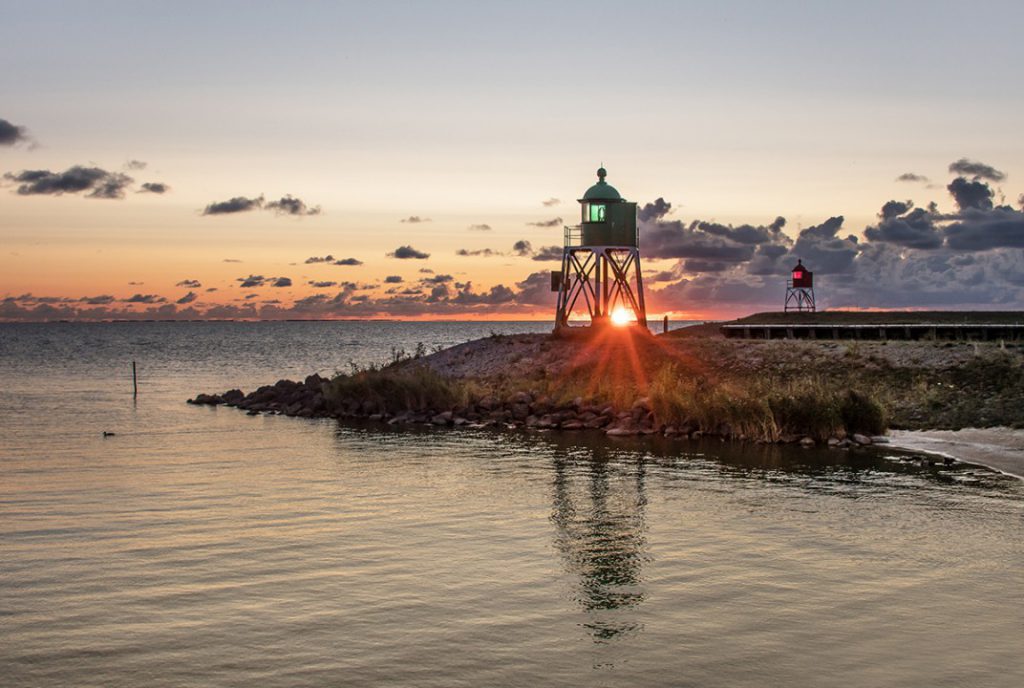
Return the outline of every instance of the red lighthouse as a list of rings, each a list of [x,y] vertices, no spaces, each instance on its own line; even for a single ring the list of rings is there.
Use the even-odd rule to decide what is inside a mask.
[[[784,312],[794,311],[799,312],[815,312],[816,308],[813,287],[813,273],[802,265],[802,260],[798,259],[798,264],[791,270],[791,278],[787,283],[786,296],[784,308]]]

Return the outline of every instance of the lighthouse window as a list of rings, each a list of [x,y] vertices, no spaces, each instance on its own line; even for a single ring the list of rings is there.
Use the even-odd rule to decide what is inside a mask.
[[[605,222],[605,212],[606,206],[598,204],[590,204],[589,222]]]

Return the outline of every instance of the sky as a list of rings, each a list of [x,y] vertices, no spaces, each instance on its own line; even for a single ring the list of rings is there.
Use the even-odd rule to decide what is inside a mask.
[[[564,226],[579,222],[578,202],[602,163],[622,196],[641,205],[640,244],[649,314],[684,319],[722,318],[782,308],[786,275],[798,257],[814,272],[818,307],[1024,309],[1024,94],[1020,87],[1024,6],[1019,2],[393,2],[2,2],[0,11],[0,320],[160,318],[554,318],[549,272],[558,268]]]

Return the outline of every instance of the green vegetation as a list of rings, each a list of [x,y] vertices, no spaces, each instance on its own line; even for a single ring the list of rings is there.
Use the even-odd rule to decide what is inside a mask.
[[[427,366],[402,363],[381,367],[372,367],[347,374],[339,374],[323,386],[323,392],[328,408],[334,411],[345,411],[365,413],[387,413],[394,414],[406,411],[421,411],[447,409],[469,402],[470,387],[467,383],[444,377]],[[354,404],[358,404],[358,408],[349,408]]]

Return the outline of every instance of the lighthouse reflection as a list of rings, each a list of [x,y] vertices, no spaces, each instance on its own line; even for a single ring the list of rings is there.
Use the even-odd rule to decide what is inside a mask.
[[[629,613],[645,601],[643,567],[649,559],[645,537],[645,469],[643,463],[617,464],[609,461],[606,452],[595,449],[573,454],[558,452],[554,458],[553,501],[552,521],[555,526],[555,546],[562,555],[567,570],[576,576],[574,598],[589,618],[584,624],[596,641],[608,641],[620,635],[642,630]]]

